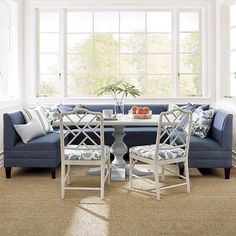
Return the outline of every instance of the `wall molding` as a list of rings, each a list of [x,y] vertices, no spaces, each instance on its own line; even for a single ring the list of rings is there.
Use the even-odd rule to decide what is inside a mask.
[[[232,164],[235,168],[236,166],[236,151],[234,150],[232,150]]]
[[[0,168],[4,166],[4,155],[3,151],[0,151]]]

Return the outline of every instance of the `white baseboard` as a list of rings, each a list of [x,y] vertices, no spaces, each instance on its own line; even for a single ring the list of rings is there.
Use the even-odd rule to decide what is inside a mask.
[[[3,152],[0,152],[0,167],[3,167],[4,165],[4,157]]]
[[[235,168],[236,166],[236,151],[234,150],[232,150],[232,155],[233,153],[232,158],[233,156],[232,160],[232,164]]]

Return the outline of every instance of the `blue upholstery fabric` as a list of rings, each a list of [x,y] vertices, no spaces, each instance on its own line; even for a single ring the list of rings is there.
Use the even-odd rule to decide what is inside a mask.
[[[33,140],[26,144],[23,143],[20,138],[17,134],[14,128],[14,124],[24,124],[25,122],[23,115],[19,110],[19,112],[9,113],[4,114],[4,167],[48,167],[55,168],[60,162],[60,136],[58,132],[53,132],[49,133],[44,136],[39,137]]]
[[[224,112],[220,111],[217,111],[214,118],[212,127],[210,131],[210,136],[221,145],[222,149],[223,150],[227,150],[231,151],[232,149],[232,121],[233,117],[232,114],[228,114]]]
[[[20,137],[17,133],[13,125],[16,124],[25,124],[25,120],[23,114],[19,111],[17,112],[6,114],[3,115],[4,125],[4,150],[9,150],[13,149],[15,144],[22,139]]]

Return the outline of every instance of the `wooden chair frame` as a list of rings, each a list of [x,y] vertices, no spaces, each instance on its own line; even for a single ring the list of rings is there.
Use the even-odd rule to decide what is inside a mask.
[[[163,112],[160,115],[157,131],[156,145],[155,149],[155,153],[153,159],[149,159],[133,153],[129,152],[130,159],[129,174],[129,185],[131,190],[133,187],[132,181],[133,177],[141,179],[153,184],[156,189],[156,194],[157,200],[160,200],[160,190],[187,185],[187,192],[190,193],[190,185],[189,174],[188,161],[189,145],[191,133],[192,116],[192,112],[180,109],[174,109],[174,110]],[[133,168],[137,161],[148,164],[152,166],[154,175],[155,181],[153,182],[149,180],[144,177],[140,177],[134,174],[133,173]],[[160,172],[163,182],[165,179],[164,172],[165,170],[185,180],[185,182],[178,184],[160,187]],[[182,148],[185,152],[185,155],[181,157],[170,159],[163,159],[159,160],[160,151],[169,149],[169,150],[178,148]],[[185,171],[185,175],[181,175],[178,173],[166,167],[165,165],[174,164],[181,163],[179,162],[184,162]],[[185,134],[185,140],[180,134],[180,130]],[[166,144],[168,144],[168,149],[166,145]],[[164,139],[164,141],[160,141]]]
[[[104,199],[104,186],[107,179],[110,185],[110,151],[105,153],[104,136],[104,131],[103,118],[102,113],[98,112],[93,112],[82,108],[80,108],[70,112],[65,112],[60,114],[60,133],[61,155],[61,198],[64,199],[65,195],[65,190],[100,190],[100,195],[101,199]],[[74,165],[100,166],[101,170],[101,182],[99,188],[91,187],[74,187],[66,186],[66,182],[70,185],[71,173],[71,166],[76,166]],[[70,150],[77,151],[75,150],[94,151],[99,150],[101,153],[101,159],[97,160],[75,160],[65,159],[65,150]],[[100,141],[97,142],[89,136],[86,132],[86,130],[90,130],[96,137]],[[74,142],[77,138],[81,138],[83,136],[82,140],[78,144],[74,144]],[[72,137],[67,144],[65,141],[69,134],[73,136]],[[90,144],[85,143],[89,141]],[[65,170],[67,165],[67,171]],[[105,171],[106,169],[107,166],[107,171]]]

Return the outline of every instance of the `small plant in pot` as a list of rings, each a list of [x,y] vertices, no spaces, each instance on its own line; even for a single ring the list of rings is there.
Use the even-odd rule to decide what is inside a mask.
[[[119,80],[119,81],[103,86],[98,90],[98,96],[102,96],[104,94],[110,94],[114,100],[115,104],[115,115],[124,114],[124,102],[125,98],[129,95],[133,96],[135,98],[141,95],[141,91],[133,85],[129,83],[122,80]]]

